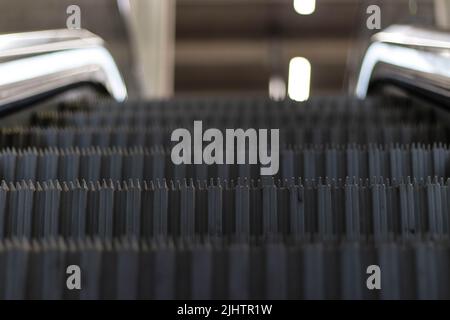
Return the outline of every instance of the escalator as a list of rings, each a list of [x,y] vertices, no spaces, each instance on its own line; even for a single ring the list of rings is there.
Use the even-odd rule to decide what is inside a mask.
[[[77,78],[75,84],[95,83],[117,100],[94,97],[62,98],[42,101],[41,81],[27,82],[37,94],[25,96],[13,93],[5,105],[0,136],[0,298],[5,299],[450,299],[450,173],[449,124],[445,107],[446,81],[444,71],[437,77],[422,77],[424,72],[393,63],[392,59],[373,64],[368,75],[360,74],[359,98],[351,96],[322,96],[300,103],[288,100],[277,102],[262,97],[202,97],[147,101],[122,101],[125,93],[113,76]],[[170,135],[177,128],[193,129],[194,121],[202,121],[204,128],[256,130],[279,129],[279,170],[273,176],[261,175],[261,164],[174,164],[171,155],[174,145]],[[68,266],[78,266],[83,274],[82,290],[69,290],[66,284]],[[429,57],[440,55],[442,48],[414,50]],[[370,280],[371,269],[381,271],[380,283]],[[407,44],[394,43],[391,37],[384,45],[404,48]],[[45,54],[66,53],[50,47]],[[72,73],[63,70],[66,79],[72,79]]]

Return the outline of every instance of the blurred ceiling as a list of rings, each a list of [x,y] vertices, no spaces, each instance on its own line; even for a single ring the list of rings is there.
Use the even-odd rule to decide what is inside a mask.
[[[366,28],[366,8],[372,4],[378,4],[382,9],[382,28],[394,22],[433,24],[433,1],[429,0],[418,1],[404,0],[365,1],[361,0],[316,0],[316,11],[310,16],[301,16],[294,11],[293,0],[178,0],[177,9],[177,38],[175,87],[177,92],[249,92],[266,93],[270,76],[277,73],[287,80],[289,62],[292,57],[302,56],[310,60],[312,66],[311,93],[332,93],[337,91],[346,90],[350,74],[354,74],[358,70],[360,55],[372,32]]]

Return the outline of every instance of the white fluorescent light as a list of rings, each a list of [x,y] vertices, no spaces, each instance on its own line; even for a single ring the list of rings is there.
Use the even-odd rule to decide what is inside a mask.
[[[294,0],[294,8],[297,13],[303,15],[309,15],[313,13],[314,13],[316,5],[316,0]]]
[[[299,101],[306,101],[309,97],[310,93],[311,71],[311,66],[310,62],[306,59],[302,57],[295,57],[290,61],[289,70],[289,75],[288,92],[289,96],[292,100]]]

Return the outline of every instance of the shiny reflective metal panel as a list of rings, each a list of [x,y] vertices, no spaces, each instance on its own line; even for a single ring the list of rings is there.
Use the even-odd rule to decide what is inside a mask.
[[[0,107],[18,102],[70,86],[82,83],[90,83],[102,86],[116,101],[124,101],[127,96],[127,91],[119,71],[110,53],[104,48],[102,39],[86,30],[72,30],[64,29],[23,33],[0,35]]]
[[[422,91],[450,99],[450,34],[440,31],[436,31],[407,26],[395,25],[375,35],[367,51],[362,64],[356,89],[356,95],[360,98],[366,97],[372,84],[381,81],[387,82],[394,81]]]

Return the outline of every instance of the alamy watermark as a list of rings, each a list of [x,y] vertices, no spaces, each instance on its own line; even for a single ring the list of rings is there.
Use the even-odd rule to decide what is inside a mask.
[[[77,5],[69,5],[66,10],[66,14],[68,15],[66,22],[66,27],[69,29],[81,29],[81,8]]]
[[[172,148],[171,157],[172,161],[175,165],[188,164],[205,164],[209,165],[218,164],[261,164],[260,174],[264,176],[277,174],[279,169],[279,129],[270,129],[270,146],[269,143],[269,129],[248,129],[244,131],[243,129],[225,129],[225,140],[223,133],[219,129],[211,128],[203,132],[203,125],[202,121],[194,121],[193,137],[188,129],[182,128],[174,130],[171,135],[171,141],[178,143]],[[209,143],[203,148],[203,142]]]
[[[81,268],[77,265],[71,265],[66,268],[66,273],[68,276],[66,280],[66,286],[68,290],[81,290]]]
[[[369,30],[380,30],[381,28],[381,8],[377,5],[371,5],[367,8],[366,12],[369,16],[366,21],[366,25]]]
[[[369,276],[367,279],[366,283],[367,289],[372,290],[381,290],[381,268],[377,265],[370,265],[369,267],[368,265],[366,272]]]

